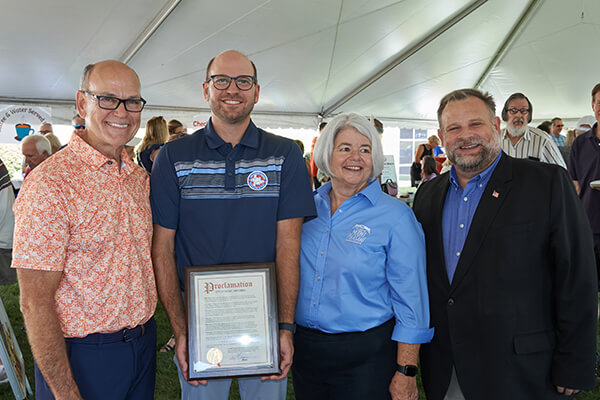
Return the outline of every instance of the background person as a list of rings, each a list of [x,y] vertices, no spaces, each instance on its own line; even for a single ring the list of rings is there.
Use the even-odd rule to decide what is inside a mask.
[[[317,140],[314,151],[315,163],[332,179],[316,190],[314,196],[319,217],[304,224],[302,234],[300,289],[296,314],[297,330],[294,338],[296,349],[292,368],[296,399],[386,399],[392,394],[393,399],[417,399],[416,371],[419,344],[431,340],[434,330],[429,328],[428,305],[425,271],[424,236],[409,207],[382,192],[377,178],[383,170],[384,157],[379,135],[370,121],[357,114],[341,114],[332,119]]]
[[[167,124],[168,130],[169,135],[167,141],[168,142],[181,138],[187,135],[187,133],[186,129],[183,124],[179,121],[175,119],[171,119]]]
[[[414,161],[411,167],[410,173],[411,175],[411,186],[417,186],[417,185],[421,178],[421,159],[426,155],[433,156],[433,152],[436,147],[439,146],[440,142],[439,138],[435,135],[431,135],[428,139],[427,143],[419,145],[416,150],[415,155]]]
[[[25,159],[27,166],[25,172],[25,177],[27,177],[31,171],[52,155],[52,150],[50,142],[43,135],[37,134],[33,135],[29,135],[24,138],[21,143],[22,153]]]
[[[0,285],[6,285],[16,282],[16,271],[10,268],[12,257],[12,250],[14,222],[13,207],[15,196],[9,173],[1,158],[0,161]]]
[[[169,134],[168,132],[166,120],[162,116],[158,116],[149,119],[146,125],[144,137],[138,149],[138,164],[144,168],[149,173],[151,173],[153,164],[156,156],[161,147],[165,144]]]
[[[598,276],[600,280],[600,188],[591,188],[590,183],[594,181],[600,180],[600,133],[597,122],[592,122],[588,117],[586,120],[579,123],[578,127],[583,123],[593,124],[590,129],[576,138],[571,148],[571,152],[569,166],[569,172],[573,182],[574,186],[586,212],[593,234],[594,247]],[[600,122],[600,82],[592,88],[592,107],[596,120]]]
[[[514,93],[506,100],[501,114],[502,120],[506,122],[506,126],[502,131],[502,149],[507,155],[518,158],[522,158],[556,164],[566,168],[564,160],[557,146],[548,134],[541,130],[527,125],[532,121],[533,111],[533,106],[527,97],[521,93]]]
[[[428,181],[437,177],[437,164],[435,159],[431,156],[424,156],[422,159],[421,183]]]

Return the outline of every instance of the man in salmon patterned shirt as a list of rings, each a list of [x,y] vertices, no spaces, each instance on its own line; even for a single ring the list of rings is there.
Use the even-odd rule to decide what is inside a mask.
[[[72,136],[68,146],[34,170],[24,184],[15,205],[15,229],[12,267],[17,269],[21,297],[20,301],[29,340],[36,363],[36,399],[153,399],[156,363],[156,326],[153,318],[157,297],[150,253],[152,227],[148,175],[127,157],[123,146],[137,133],[145,101],[140,97],[140,83],[137,74],[126,65],[116,61],[104,61],[85,67],[76,99],[77,110],[86,122],[86,132]]]

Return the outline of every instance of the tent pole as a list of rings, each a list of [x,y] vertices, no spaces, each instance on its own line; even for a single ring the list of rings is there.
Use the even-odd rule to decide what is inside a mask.
[[[121,56],[119,60],[127,65],[137,53],[145,44],[170,14],[179,4],[183,0],[171,0],[166,3],[144,30]]]
[[[514,42],[519,34],[521,33],[527,23],[541,4],[543,0],[531,0],[529,4],[525,9],[516,23],[507,35],[497,51],[495,55],[473,87],[481,90],[482,83],[486,80],[493,69],[497,66]]]

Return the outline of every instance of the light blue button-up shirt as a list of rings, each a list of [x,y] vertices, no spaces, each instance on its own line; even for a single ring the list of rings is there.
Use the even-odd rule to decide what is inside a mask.
[[[314,195],[318,217],[303,225],[301,253],[301,280],[295,320],[299,325],[329,333],[360,332],[379,326],[393,317],[396,321],[392,336],[393,340],[406,343],[425,343],[431,340],[434,330],[429,327],[429,307],[426,276],[426,256],[423,230],[409,207],[382,192],[377,179],[360,192],[348,199],[331,215],[329,192],[331,188],[330,182],[320,187]]]
[[[495,160],[486,170],[469,180],[464,189],[459,184],[454,165],[452,167],[449,176],[450,182],[443,208],[442,223],[444,250],[445,261],[449,282],[452,282],[453,277],[464,246],[473,217],[486,186],[501,157],[501,152]]]

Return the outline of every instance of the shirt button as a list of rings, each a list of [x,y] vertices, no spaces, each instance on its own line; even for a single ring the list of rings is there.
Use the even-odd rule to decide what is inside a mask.
[[[469,200],[467,199],[469,198],[465,197],[463,199],[465,202]]]
[[[316,302],[313,302],[313,306],[317,305],[316,304]]]
[[[232,172],[228,172],[227,174],[228,176],[232,176]]]
[[[447,302],[448,306],[453,306],[455,303],[454,299],[451,298],[447,300],[449,301]]]
[[[464,224],[460,224],[459,226],[460,228],[464,228]]]
[[[339,213],[342,213],[342,209],[339,209]]]
[[[458,252],[457,251],[456,256],[460,256],[460,252]]]
[[[319,276],[318,275],[317,280],[320,280],[322,278]]]
[[[321,251],[320,254],[323,255],[324,253],[324,251]]]

